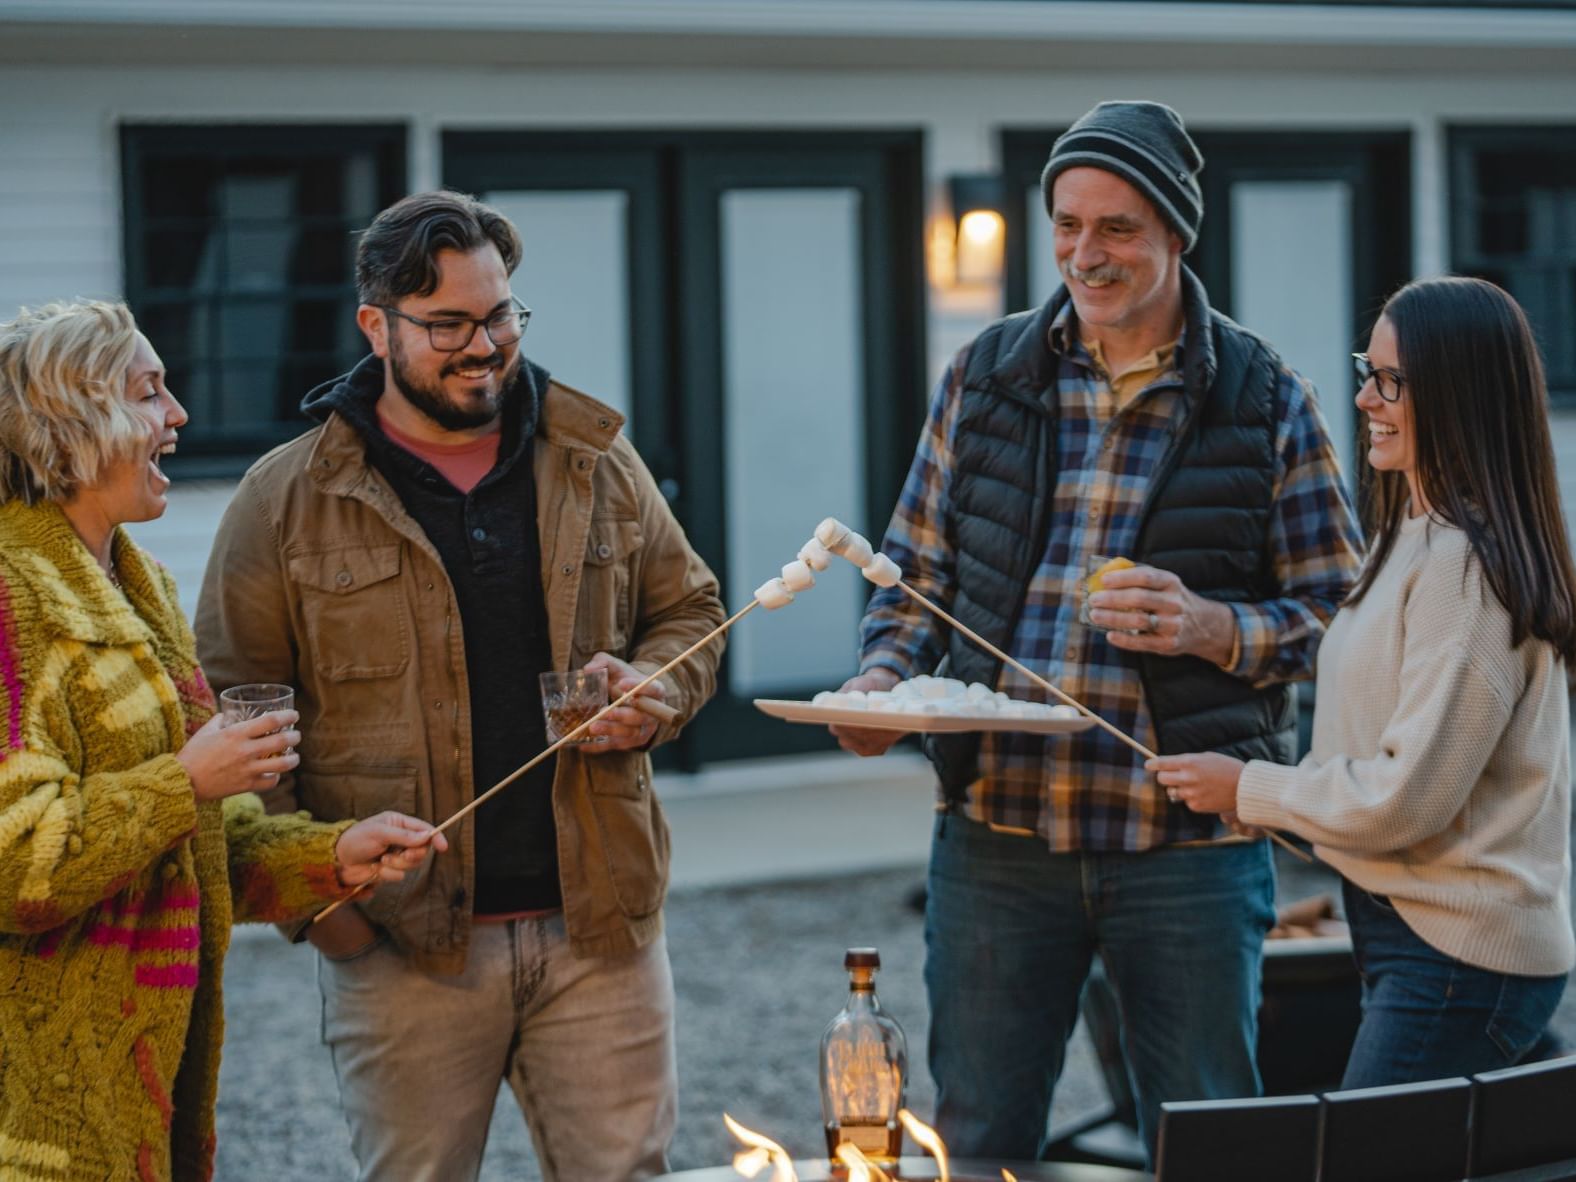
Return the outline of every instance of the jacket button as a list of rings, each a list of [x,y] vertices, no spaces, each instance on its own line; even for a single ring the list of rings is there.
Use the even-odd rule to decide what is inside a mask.
[[[434,702],[434,709],[441,710],[443,706],[443,702],[440,700]]]
[[[589,465],[589,460],[583,457],[577,460],[577,468],[583,471],[587,469]]]
[[[55,1074],[52,1081],[54,1086],[58,1089],[65,1090],[71,1087],[72,1083],[71,1077],[68,1073],[60,1072]]]
[[[612,549],[610,545],[604,542],[598,545],[596,549],[596,554],[600,559],[605,560],[611,557]]]
[[[599,426],[605,429],[610,425],[610,420],[605,417],[599,417],[598,422]]]
[[[471,534],[473,540],[480,542],[486,539],[486,532],[482,527],[472,529]]]
[[[567,576],[568,575],[572,574],[573,569],[571,565],[566,564],[561,569],[561,573]]]
[[[161,872],[164,879],[171,880],[178,876],[180,872],[180,866],[174,862],[168,862],[164,864]]]
[[[342,569],[335,574],[335,584],[341,587],[346,587],[352,584],[353,580],[353,576],[348,569]]]

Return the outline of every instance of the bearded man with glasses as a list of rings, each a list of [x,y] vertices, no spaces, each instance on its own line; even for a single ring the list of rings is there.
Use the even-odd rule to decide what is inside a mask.
[[[349,373],[308,393],[302,408],[322,425],[264,457],[245,477],[219,528],[197,616],[199,651],[216,687],[256,681],[295,684],[303,734],[298,771],[281,784],[276,803],[329,821],[394,808],[440,822],[548,746],[536,680],[544,670],[607,669],[610,693],[621,694],[723,622],[716,579],[692,549],[611,409],[557,381],[519,351],[530,312],[508,288],[522,251],[517,231],[500,213],[462,194],[438,192],[407,197],[375,218],[357,247],[358,323],[373,352]],[[672,738],[713,693],[719,646],[711,645],[645,691],[677,710],[671,723],[624,706],[592,726],[593,742],[566,748],[478,809],[450,834],[451,851],[393,890],[367,895],[302,934],[318,948],[324,1025],[362,1179],[449,1182],[476,1178],[499,1085],[507,1079],[528,1122],[545,1179],[621,1182],[663,1173],[676,1115],[672,981],[660,921],[667,880],[667,830],[653,792],[649,749]]]

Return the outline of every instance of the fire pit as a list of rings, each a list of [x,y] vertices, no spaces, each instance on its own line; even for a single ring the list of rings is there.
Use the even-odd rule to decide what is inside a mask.
[[[1059,1162],[992,1162],[963,1159],[950,1162],[950,1176],[953,1182],[1002,1182],[1004,1167],[1021,1182],[1152,1182],[1153,1175],[1109,1166]],[[740,1182],[741,1177],[731,1166],[686,1171],[664,1175],[652,1182]],[[899,1163],[896,1176],[903,1182],[933,1182],[940,1177],[936,1160],[926,1157],[904,1157]],[[801,1182],[842,1182],[847,1172],[834,1175],[827,1160],[794,1161],[794,1169]],[[758,1177],[769,1177],[768,1171]]]

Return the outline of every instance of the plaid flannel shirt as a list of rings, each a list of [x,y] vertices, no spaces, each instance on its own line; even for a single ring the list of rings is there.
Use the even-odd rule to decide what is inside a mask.
[[[1078,620],[1078,595],[1088,556],[1133,554],[1148,482],[1181,415],[1183,334],[1169,365],[1124,404],[1112,396],[1109,382],[1079,340],[1069,305],[1049,329],[1058,358],[1058,468],[1046,548],[1033,575],[1008,652],[1153,750],[1157,738],[1135,660]],[[1281,596],[1260,603],[1232,604],[1239,640],[1230,672],[1255,685],[1310,677],[1324,629],[1355,579],[1361,550],[1360,534],[1327,429],[1310,385],[1283,366],[1277,390],[1276,497],[1268,539]],[[1140,851],[1182,840],[1179,813],[1133,751],[1097,727],[1081,733],[1047,737],[1015,732],[985,732],[979,754],[981,777],[970,787],[963,813],[976,821],[1040,836],[1053,851]],[[968,351],[966,346],[954,359],[931,401],[929,416],[882,547],[902,568],[909,585],[947,607],[952,598],[955,555],[949,543],[954,440]],[[933,670],[946,648],[946,625],[890,588],[873,595],[862,626],[862,669],[887,668],[904,678]],[[1047,695],[1010,667],[1003,668],[995,687],[1019,699],[1045,700]]]

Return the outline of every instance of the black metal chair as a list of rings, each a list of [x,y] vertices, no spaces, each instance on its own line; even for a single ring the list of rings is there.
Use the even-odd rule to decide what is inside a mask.
[[[1320,1150],[1320,1178],[1341,1182],[1459,1182],[1466,1169],[1473,1083],[1464,1077],[1399,1085],[1325,1093]]]
[[[1313,1095],[1251,1099],[1174,1102],[1162,1104],[1156,1179],[1160,1182],[1315,1182],[1319,1134],[1320,1100]]]
[[[1471,1178],[1549,1165],[1576,1157],[1576,1055],[1559,1059],[1503,1069],[1474,1076],[1469,1163]]]

